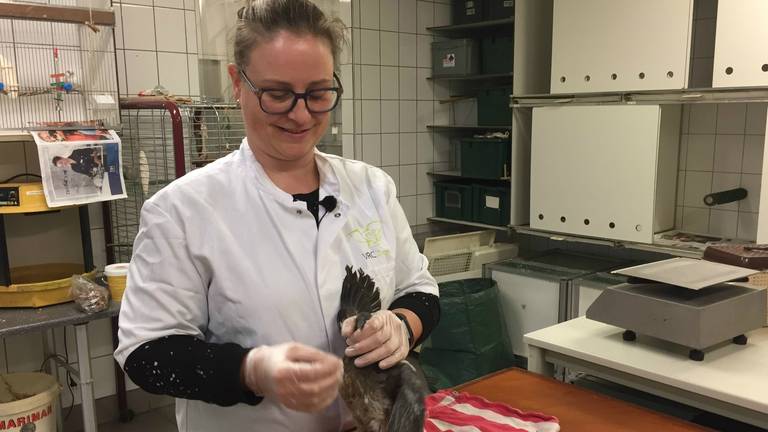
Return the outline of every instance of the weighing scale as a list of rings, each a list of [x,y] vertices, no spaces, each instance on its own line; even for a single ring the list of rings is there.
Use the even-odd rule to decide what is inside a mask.
[[[618,270],[613,272],[631,277],[627,283],[606,288],[587,310],[586,317],[598,321],[625,329],[623,336],[625,341],[634,341],[639,333],[678,344],[690,348],[689,358],[698,361],[704,360],[704,350],[726,341],[742,345],[747,343],[746,333],[762,327],[765,323],[767,289],[738,282],[727,282],[742,279],[757,272],[749,269],[687,258],[674,258],[669,260]]]

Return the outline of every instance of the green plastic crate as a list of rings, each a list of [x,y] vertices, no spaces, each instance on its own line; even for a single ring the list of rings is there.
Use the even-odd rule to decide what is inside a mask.
[[[453,0],[452,5],[453,24],[457,25],[460,24],[465,24],[479,22],[485,20],[485,7],[484,3],[488,0]]]
[[[504,186],[480,184],[473,184],[473,195],[474,209],[473,220],[476,222],[498,226],[505,226],[509,224],[510,216],[510,190],[509,186]]]
[[[512,87],[487,89],[479,91],[477,95],[478,124],[482,126],[504,126],[511,125],[512,121],[512,113],[510,105],[510,98],[512,91]]]
[[[484,179],[497,179],[510,176],[510,160],[511,156],[510,152],[511,144],[509,139],[501,138],[465,138],[461,140],[460,154],[461,160],[461,176],[466,177]]]
[[[460,76],[478,74],[480,66],[479,43],[476,39],[452,39],[443,41],[431,42],[432,72],[433,76]]]
[[[498,35],[488,35],[482,38],[480,43],[481,57],[481,72],[484,74],[496,74],[511,73],[513,70],[513,53],[514,45],[512,36],[500,34]]]
[[[435,215],[439,217],[457,220],[470,221],[473,219],[473,185],[458,182],[434,181],[435,195]]]
[[[509,18],[514,16],[514,6],[515,0],[485,0],[485,11],[484,15],[486,20],[495,20]]]

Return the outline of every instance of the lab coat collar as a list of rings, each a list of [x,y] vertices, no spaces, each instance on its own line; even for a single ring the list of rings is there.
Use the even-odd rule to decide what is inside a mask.
[[[340,175],[331,159],[336,157],[321,152],[315,148],[314,152],[320,178],[320,198],[329,195],[335,196],[338,203],[338,208],[346,207],[353,202],[354,197],[353,190],[346,176]],[[273,197],[276,201],[289,206],[295,205],[292,195],[277,187],[271,180],[260,163],[256,158],[248,144],[247,137],[242,140],[240,151],[243,162],[245,177],[254,179],[258,188]]]

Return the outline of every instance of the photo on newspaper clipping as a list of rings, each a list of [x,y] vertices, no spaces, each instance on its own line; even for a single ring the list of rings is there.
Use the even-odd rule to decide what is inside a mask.
[[[55,207],[80,204],[117,199],[126,197],[124,180],[122,174],[121,141],[114,131],[103,129],[80,129],[78,130],[44,130],[31,132],[37,144],[41,173],[46,200],[49,207]]]

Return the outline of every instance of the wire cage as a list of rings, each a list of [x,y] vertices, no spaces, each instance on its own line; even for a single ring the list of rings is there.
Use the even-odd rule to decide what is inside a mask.
[[[160,98],[134,98],[121,101],[123,127],[122,146],[123,168],[127,195],[126,199],[108,202],[107,235],[108,262],[130,262],[133,242],[138,231],[140,211],[144,202],[162,188],[185,173],[205,165],[239,148],[242,139],[245,134],[240,108],[233,104],[209,104],[203,103],[179,104]]]
[[[132,254],[132,244],[138,232],[141,207],[146,200],[175,179],[194,169],[199,168],[239,148],[245,133],[245,128],[240,108],[236,104],[220,103],[177,103],[162,97],[140,97],[121,100],[122,126],[122,156],[127,198],[106,203],[104,213],[108,263],[129,262]],[[336,154],[341,154],[340,135],[336,132],[340,127],[341,114],[338,108],[332,113],[329,130],[317,145],[320,151]]]
[[[87,120],[98,120],[107,127],[114,128],[119,127],[118,89],[113,27],[106,25],[89,25],[66,22],[44,22],[22,19],[0,18],[0,130],[16,130],[41,128],[53,122],[69,122],[78,123]]]

